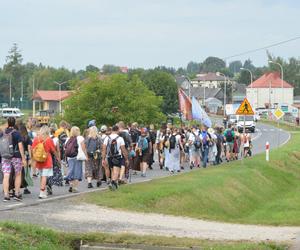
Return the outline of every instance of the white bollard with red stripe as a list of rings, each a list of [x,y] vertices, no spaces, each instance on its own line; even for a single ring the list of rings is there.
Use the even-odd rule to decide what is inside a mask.
[[[269,158],[270,146],[269,142],[266,142],[266,161],[269,161]]]

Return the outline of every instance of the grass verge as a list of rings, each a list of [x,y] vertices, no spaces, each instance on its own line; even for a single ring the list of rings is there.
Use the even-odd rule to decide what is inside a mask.
[[[291,139],[284,147],[272,150],[270,154],[270,162],[266,163],[264,154],[258,155],[250,159],[225,164],[220,167],[213,167],[203,170],[156,180],[146,183],[130,185],[122,187],[116,192],[90,193],[79,198],[85,202],[108,207],[133,211],[159,213],[191,217],[201,219],[213,220],[247,224],[286,225],[300,226],[300,134],[293,133]],[[286,129],[290,129],[289,125],[284,125]]]
[[[79,249],[80,243],[81,242],[92,245],[97,244],[112,244],[133,245],[138,244],[154,246],[186,247],[199,247],[202,249],[219,249],[248,250],[253,249],[257,250],[286,249],[286,246],[282,245],[277,245],[270,243],[231,242],[216,242],[193,239],[169,237],[147,236],[140,236],[125,234],[106,234],[102,233],[84,234],[69,234],[61,232],[56,232],[52,230],[26,224],[6,223],[0,223],[0,249],[4,249],[17,250],[22,249],[27,250],[41,249],[45,250],[49,249],[58,250]]]

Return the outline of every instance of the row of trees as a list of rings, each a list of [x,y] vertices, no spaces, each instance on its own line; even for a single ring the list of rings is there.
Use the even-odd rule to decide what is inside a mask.
[[[12,97],[17,101],[21,98],[30,100],[34,89],[51,90],[57,90],[59,86],[54,82],[67,82],[62,87],[63,90],[75,89],[79,88],[84,89],[84,83],[88,83],[85,79],[94,79],[92,82],[96,85],[95,75],[108,75],[121,74],[120,67],[113,65],[104,65],[101,69],[93,65],[88,65],[85,69],[77,71],[67,69],[63,67],[58,68],[47,66],[41,64],[37,65],[33,63],[23,63],[23,58],[17,44],[14,44],[8,54],[5,65],[0,70],[0,102],[8,102],[10,89],[8,84],[11,82]],[[273,64],[263,67],[255,67],[249,59],[244,62],[238,61],[232,61],[227,65],[225,61],[216,57],[209,57],[202,62],[190,62],[187,66],[176,69],[171,67],[161,66],[148,70],[140,68],[136,69],[130,69],[126,75],[127,79],[113,77],[111,81],[115,83],[118,80],[122,81],[127,88],[140,87],[142,85],[130,84],[138,81],[156,96],[161,98],[160,101],[155,100],[163,114],[168,114],[177,112],[178,107],[177,88],[175,77],[179,75],[186,75],[192,78],[201,72],[221,72],[230,77],[233,77],[239,83],[246,84],[250,84],[250,76],[248,72],[239,70],[242,67],[251,70],[255,79],[261,76],[264,72],[272,70],[279,70],[278,66]],[[287,60],[272,55],[268,52],[267,56],[268,60],[276,61],[282,64],[284,69],[284,79],[295,85],[295,93],[300,95],[300,62],[295,58],[291,58]],[[111,89],[116,93],[120,93],[119,88]],[[132,94],[139,90],[135,89]],[[106,87],[110,84],[104,84]],[[126,81],[130,83],[126,85]]]

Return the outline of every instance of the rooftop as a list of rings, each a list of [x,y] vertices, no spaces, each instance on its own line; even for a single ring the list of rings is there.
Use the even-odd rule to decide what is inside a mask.
[[[62,91],[44,90],[37,90],[33,96],[32,99],[34,100],[51,101],[60,101],[65,99],[69,97],[71,93],[71,91]]]
[[[282,80],[279,72],[267,72],[255,81],[246,87],[249,88],[281,88],[282,86]],[[293,86],[285,81],[283,81],[283,88],[293,88]]]
[[[222,76],[220,76],[215,73],[209,72],[211,73],[202,74],[191,80],[194,81],[223,81],[226,79]]]

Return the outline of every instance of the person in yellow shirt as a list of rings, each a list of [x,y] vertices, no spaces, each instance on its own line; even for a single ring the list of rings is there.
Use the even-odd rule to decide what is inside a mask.
[[[62,120],[59,125],[59,127],[55,132],[54,136],[57,138],[64,132],[66,133],[69,138],[69,136],[68,123],[66,121]]]

